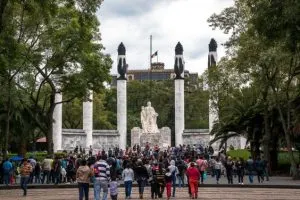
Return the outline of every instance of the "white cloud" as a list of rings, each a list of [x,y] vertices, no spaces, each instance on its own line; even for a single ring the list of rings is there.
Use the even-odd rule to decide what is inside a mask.
[[[111,73],[116,74],[116,70],[117,48],[120,42],[123,42],[126,48],[127,62],[129,65],[129,69],[147,69],[149,66],[150,42],[149,37],[153,36],[152,46],[154,51],[158,50],[158,60],[165,63],[166,68],[173,68],[174,62],[174,48],[178,41],[182,43],[184,50],[185,68],[191,72],[198,72],[200,75],[207,67],[208,44],[211,38],[215,38],[218,43],[218,51],[219,57],[224,55],[224,48],[220,45],[228,39],[228,36],[217,30],[213,31],[208,25],[207,20],[213,13],[218,13],[227,7],[233,5],[233,0],[139,0],[105,0],[99,11],[99,17],[101,24],[100,28],[102,36],[102,43],[106,48],[105,53],[111,54],[114,64]],[[152,61],[156,61],[155,57]]]

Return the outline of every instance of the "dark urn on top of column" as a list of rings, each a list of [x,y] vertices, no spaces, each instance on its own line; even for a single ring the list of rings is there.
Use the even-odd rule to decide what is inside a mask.
[[[215,55],[216,57],[217,47],[217,41],[216,43],[215,39],[212,38],[209,44],[209,48],[208,63],[208,67],[216,66],[217,57],[216,59]]]
[[[118,80],[127,80],[126,76],[128,64],[127,66],[126,61],[126,56],[125,58],[126,50],[124,44],[123,45],[122,41],[118,47],[118,64],[117,66],[119,75]]]
[[[180,42],[178,42],[175,48],[175,58],[174,71],[176,75],[175,79],[184,79],[184,69],[183,52],[183,48]]]

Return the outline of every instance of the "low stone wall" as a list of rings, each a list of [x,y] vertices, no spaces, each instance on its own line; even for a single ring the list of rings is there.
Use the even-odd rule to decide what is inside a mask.
[[[117,130],[93,130],[93,144],[92,149],[93,147],[94,152],[104,149],[107,151],[109,148],[118,147],[119,145],[119,134]],[[83,129],[63,129],[62,132],[62,146],[63,150],[71,151],[75,149],[76,146],[88,149],[86,146],[86,135]]]
[[[183,138],[183,144],[188,145],[192,145],[190,146],[196,145],[200,145],[204,147],[208,146],[210,141],[210,137],[208,129],[185,129],[182,136]]]

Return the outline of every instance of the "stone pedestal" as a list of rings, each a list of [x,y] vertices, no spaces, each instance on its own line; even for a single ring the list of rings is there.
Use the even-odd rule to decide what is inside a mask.
[[[184,118],[184,79],[175,79],[175,145],[178,146],[183,144],[182,135],[185,127],[184,126],[185,121]]]
[[[62,104],[60,103],[58,105],[57,103],[54,109],[53,116],[52,132],[53,138],[53,151],[56,152],[60,150],[62,150]],[[61,102],[62,102],[62,93],[58,92],[55,95],[55,103]]]
[[[117,80],[117,129],[120,135],[119,146],[122,150],[125,150],[126,149],[127,129],[127,80]]]
[[[131,131],[131,146],[138,145],[139,145],[142,147],[146,146],[147,141],[150,146],[151,147],[155,147],[153,146],[158,145],[161,149],[165,149],[169,146],[171,146],[171,129],[168,127],[164,127],[160,129],[159,128],[159,133],[144,133],[141,131],[143,130],[138,127],[134,127]]]
[[[92,147],[93,143],[93,94],[91,90],[89,93],[89,99],[88,97],[87,101],[83,102],[83,129],[86,135],[86,143],[85,147],[88,152],[89,149],[91,145]]]

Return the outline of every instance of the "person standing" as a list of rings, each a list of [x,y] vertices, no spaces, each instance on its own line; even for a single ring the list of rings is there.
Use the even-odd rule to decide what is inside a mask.
[[[88,200],[89,198],[89,186],[90,178],[92,175],[93,174],[91,170],[87,165],[87,163],[85,159],[81,160],[81,164],[77,170],[76,175],[76,179],[78,184],[79,192],[79,200],[83,200],[83,197],[85,197],[85,200]]]
[[[3,178],[4,184],[8,185],[10,181],[10,177],[12,173],[13,167],[12,163],[7,159],[5,159],[5,160],[2,167],[3,169]]]
[[[145,166],[144,166],[142,161],[140,160],[138,160],[137,163],[137,167],[135,169],[136,179],[138,184],[139,190],[139,195],[140,199],[144,199],[143,198],[144,189],[146,182],[149,178],[148,172]]]
[[[46,183],[49,184],[50,180],[50,176],[51,168],[52,160],[48,155],[43,161],[42,165],[43,173],[42,184],[44,184],[46,177],[47,179]]]
[[[169,171],[172,175],[172,182],[173,190],[172,197],[175,197],[176,185],[176,177],[179,173],[178,169],[175,165],[175,162],[176,161],[172,160],[171,159],[170,166],[168,166]]]
[[[24,158],[22,162],[23,162],[21,166],[20,172],[21,176],[21,187],[23,190],[23,196],[26,196],[27,194],[27,185],[29,181],[31,172],[32,172],[32,165],[27,161],[28,160]]]
[[[264,165],[263,159],[262,161],[260,157],[258,157],[254,162],[254,167],[256,171],[258,180],[259,183],[263,183],[264,179],[264,174],[263,174],[265,166]]]
[[[192,199],[196,199],[198,196],[198,182],[200,178],[200,174],[199,170],[195,167],[195,163],[191,162],[190,165],[190,167],[188,168],[186,173],[188,177],[189,183],[189,185],[191,189],[191,193]]]
[[[95,200],[99,200],[100,198],[101,187],[103,190],[103,195],[102,200],[107,200],[108,187],[108,183],[110,180],[110,169],[109,165],[106,161],[107,158],[105,154],[103,155],[98,156],[97,160],[99,160],[94,164],[93,169],[94,167],[94,178],[95,176],[94,183],[94,198]]]
[[[131,197],[132,183],[134,179],[134,173],[132,169],[131,168],[129,163],[127,163],[127,165],[125,169],[123,170],[122,174],[122,178],[124,181],[125,189],[125,193],[126,199],[130,199]]]
[[[238,177],[238,183],[240,184],[244,184],[243,182],[244,178],[245,164],[243,158],[238,158],[240,159],[236,162],[235,166],[236,164],[236,168]]]
[[[233,184],[233,169],[234,163],[231,158],[229,155],[225,163],[226,174],[227,176],[228,184]]]
[[[248,172],[249,180],[250,183],[253,183],[253,178],[254,166],[254,162],[251,156],[250,156],[246,163],[246,168]]]

